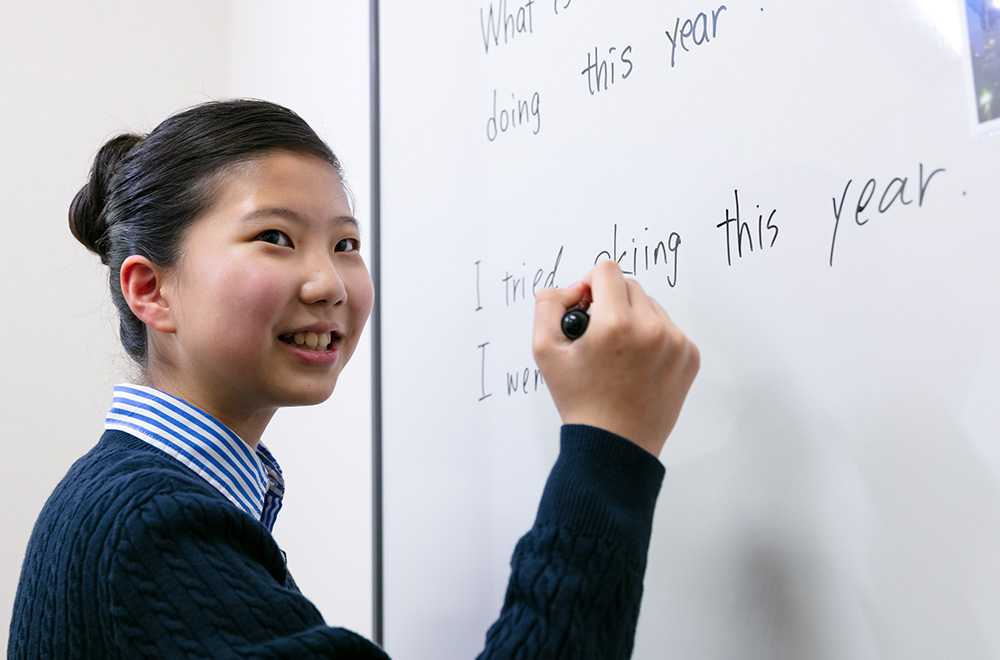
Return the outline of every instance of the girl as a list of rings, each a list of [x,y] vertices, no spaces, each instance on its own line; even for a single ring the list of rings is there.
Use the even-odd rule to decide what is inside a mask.
[[[69,224],[75,236],[106,263],[125,350],[142,368],[142,384],[117,386],[99,443],[73,466],[45,505],[29,542],[11,622],[8,658],[385,658],[381,648],[346,630],[330,627],[296,585],[270,532],[285,490],[278,462],[258,440],[278,407],[319,403],[328,398],[355,348],[372,306],[373,293],[337,158],[312,130],[292,111],[266,102],[239,100],[201,105],[169,118],[145,137],[126,135],[111,139],[97,155],[89,181],[72,202]],[[515,549],[509,590],[499,618],[487,634],[483,658],[627,658],[631,651],[654,503],[664,471],[657,458],[698,369],[698,350],[674,327],[661,307],[608,261],[567,289],[542,291],[537,298],[533,350],[563,421],[560,456],[546,485],[535,524]],[[583,299],[593,301],[593,317],[585,337],[571,343],[560,331],[561,315]]]

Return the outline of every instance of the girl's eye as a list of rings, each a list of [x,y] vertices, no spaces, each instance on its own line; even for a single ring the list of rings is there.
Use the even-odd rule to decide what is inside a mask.
[[[347,238],[338,242],[335,248],[335,252],[348,252],[360,250],[360,241],[355,238]]]
[[[271,229],[264,231],[257,235],[256,239],[279,246],[285,247],[289,247],[292,245],[291,240],[285,233],[279,230]]]

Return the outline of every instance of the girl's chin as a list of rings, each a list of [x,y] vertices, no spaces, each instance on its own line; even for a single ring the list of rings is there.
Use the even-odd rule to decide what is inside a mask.
[[[290,393],[284,405],[288,407],[301,406],[311,406],[323,403],[329,399],[335,389],[336,381],[336,377],[330,382],[324,383],[302,388],[296,391]]]

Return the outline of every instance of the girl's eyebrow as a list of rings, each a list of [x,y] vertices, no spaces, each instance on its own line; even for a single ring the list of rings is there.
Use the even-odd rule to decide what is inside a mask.
[[[263,207],[253,211],[243,217],[243,221],[248,222],[256,221],[269,216],[278,216],[299,224],[305,224],[306,220],[302,215],[293,210],[286,207]],[[360,224],[357,219],[349,215],[332,217],[332,220],[336,226],[346,224],[353,225],[354,228],[360,228]]]

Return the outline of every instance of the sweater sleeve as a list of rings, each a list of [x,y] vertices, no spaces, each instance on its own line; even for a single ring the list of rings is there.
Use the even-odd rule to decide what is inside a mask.
[[[659,460],[624,438],[590,427],[568,425],[562,428],[560,454],[545,486],[535,523],[517,545],[511,562],[512,572],[502,611],[487,635],[486,647],[479,660],[519,659],[596,658],[622,660],[631,656],[639,609],[654,507],[665,472]]]
[[[106,644],[123,658],[210,658],[214,659],[387,658],[376,645],[347,630],[327,626],[315,606],[296,589],[287,572],[283,556],[264,527],[223,499],[182,492],[171,492],[152,496],[128,513],[120,528],[110,560],[105,598],[109,601]]]

